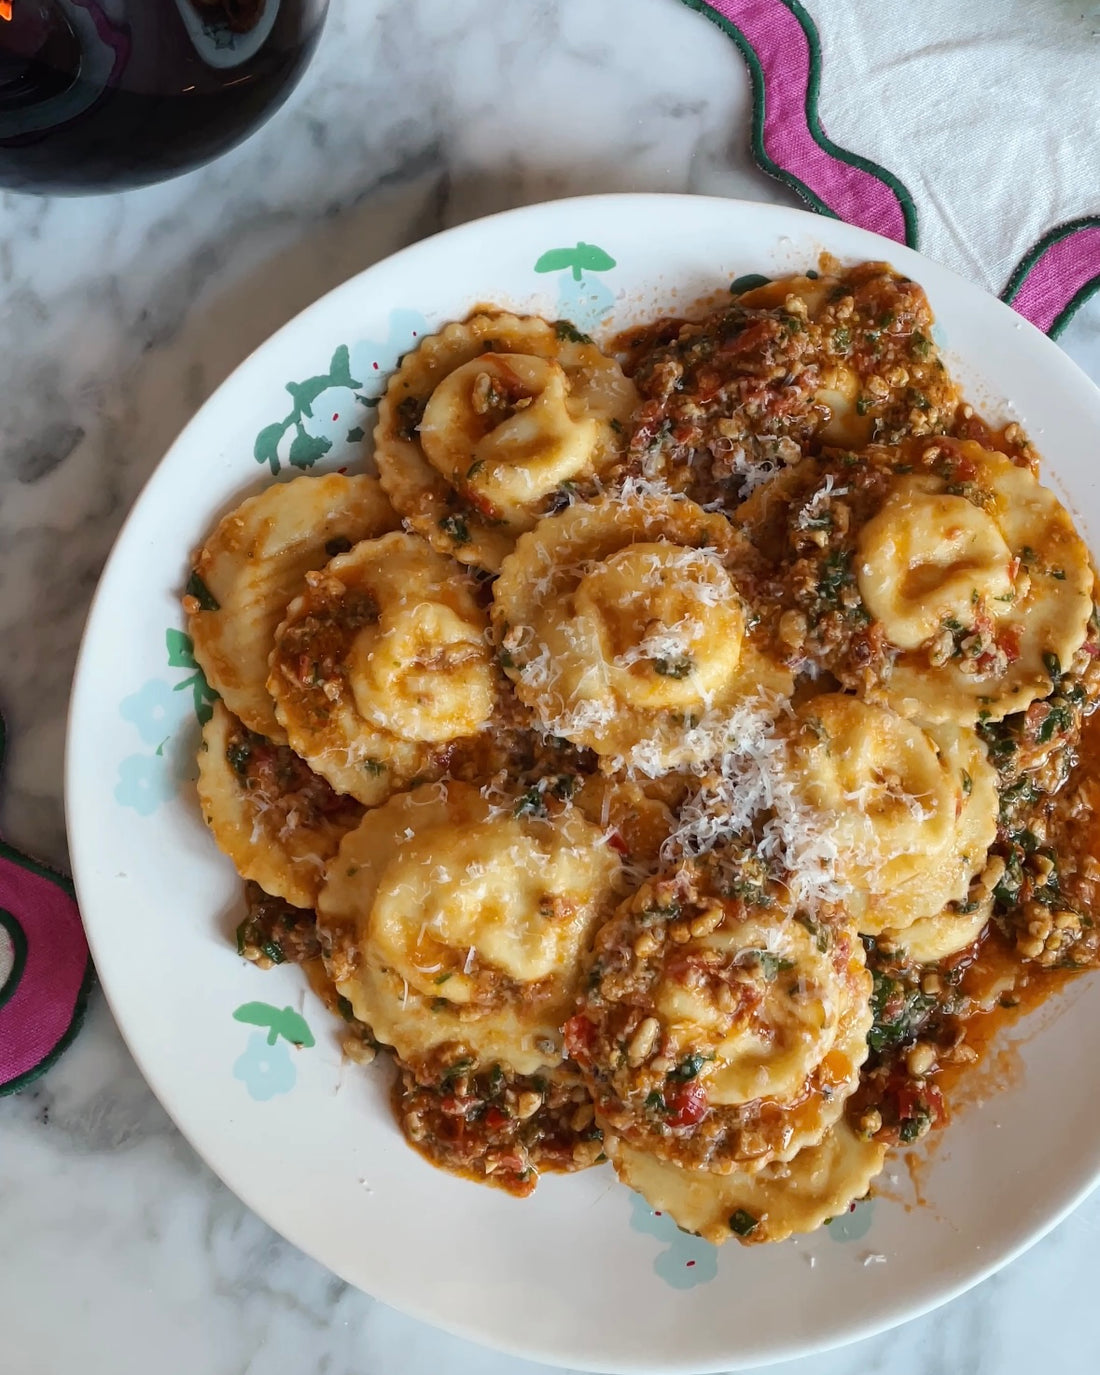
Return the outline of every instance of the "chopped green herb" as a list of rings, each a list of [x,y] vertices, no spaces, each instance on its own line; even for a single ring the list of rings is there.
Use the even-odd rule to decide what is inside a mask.
[[[568,801],[573,797],[577,786],[577,779],[574,775],[562,774],[557,777],[551,787],[552,794],[561,800]]]
[[[927,358],[931,352],[932,348],[931,341],[919,331],[914,331],[910,338],[910,348],[915,357],[922,359]]]
[[[1043,664],[1056,686],[1062,674],[1061,666],[1059,657],[1054,652],[1045,652],[1043,655]]]
[[[456,544],[467,544],[470,539],[469,529],[467,523],[460,515],[448,515],[438,521],[439,528],[449,535]]]
[[[660,921],[673,921],[678,919],[682,913],[679,904],[672,903],[665,906],[655,905],[647,907],[640,913],[643,925],[650,925]]]
[[[371,757],[364,760],[362,766],[367,773],[373,777],[378,777],[385,773],[386,769],[386,765],[376,758]]]
[[[763,976],[768,983],[773,983],[780,972],[785,972],[795,967],[794,961],[779,956],[767,950],[750,950],[743,952],[743,957],[755,962],[760,966]]]
[[[694,1052],[682,1060],[678,1065],[667,1074],[667,1079],[676,1082],[687,1082],[696,1078],[705,1063],[713,1057],[706,1056],[699,1052]]]
[[[466,473],[466,479],[469,480],[475,477],[485,466],[485,460],[479,459],[470,465]]]
[[[196,571],[192,571],[186,586],[186,594],[198,601],[201,611],[220,611],[220,604],[211,593],[203,580]]]
[[[247,738],[240,738],[233,741],[226,749],[226,759],[238,777],[243,778],[252,752],[252,747]]]
[[[849,349],[851,342],[851,336],[850,329],[844,325],[835,330],[832,337],[832,341],[834,349],[839,352],[844,352]]]
[[[337,995],[336,1003],[338,1012],[343,1019],[350,1022],[356,1020],[353,1007],[350,1001],[341,995]]]
[[[645,1100],[645,1107],[651,1111],[666,1112],[666,1106],[664,1097],[660,1091],[656,1090],[652,1090],[648,1094]]]
[[[453,976],[453,971],[447,971],[437,976],[434,981],[437,986],[445,983]]]
[[[971,776],[966,770],[962,770],[961,776],[963,795],[968,796],[971,794],[973,785]]]
[[[931,1123],[931,1116],[926,1110],[920,1109],[912,1116],[905,1119],[901,1124],[899,1132],[899,1138],[902,1143],[908,1144],[916,1140],[926,1132]]]
[[[581,332],[569,320],[558,320],[554,327],[556,336],[560,340],[572,342],[578,344],[590,344],[594,341],[590,336]]]
[[[755,1231],[758,1225],[758,1219],[743,1209],[738,1208],[729,1218],[729,1224],[731,1231],[740,1236],[747,1237]]]
[[[503,669],[513,669],[517,666],[511,653],[505,649],[501,649],[498,653],[498,661]]]
[[[261,952],[274,964],[281,964],[285,962],[285,955],[281,947],[278,942],[272,939],[268,939],[261,946]]]
[[[659,675],[679,680],[687,677],[694,669],[694,659],[687,655],[666,658],[659,658],[653,661],[654,671]]]
[[[729,289],[731,294],[740,294],[769,284],[772,279],[759,274],[745,274],[735,279],[731,284]]]
[[[513,809],[513,815],[517,817],[527,815],[544,816],[546,812],[544,798],[538,787],[533,787],[516,800]]]

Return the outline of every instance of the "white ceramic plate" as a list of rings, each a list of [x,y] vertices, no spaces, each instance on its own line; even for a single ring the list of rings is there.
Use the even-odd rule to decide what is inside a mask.
[[[189,781],[202,695],[182,637],[179,598],[192,548],[218,515],[269,480],[323,454],[319,468],[361,464],[374,413],[365,403],[416,338],[487,300],[606,332],[691,303],[745,273],[779,274],[814,266],[822,249],[848,261],[885,257],[928,289],[950,365],[989,415],[1023,422],[1095,544],[1100,525],[1095,455],[1100,426],[1100,394],[1059,349],[998,301],[909,250],[832,220],[773,206],[688,197],[608,196],[531,207],[461,227],[408,249],[348,282],[294,320],[243,364],[195,418],[157,469],[118,539],[89,618],[72,700],[67,767],[69,833],[77,887],[99,974],[122,1032],[151,1086],[198,1152],[240,1197],[288,1239],[354,1284],[402,1310],[456,1333],[534,1359],[599,1371],[722,1371],[815,1351],[898,1323],[961,1292],[1032,1243],[1080,1200],[1100,1174],[1100,1078],[1094,1051],[1100,1026],[1100,980],[1082,979],[1027,1027],[1018,1070],[1005,1090],[960,1113],[920,1174],[926,1205],[916,1207],[903,1162],[889,1163],[885,1195],[811,1237],[773,1247],[712,1249],[655,1216],[605,1168],[543,1181],[527,1202],[437,1172],[402,1143],[387,1106],[388,1068],[343,1066],[336,1027],[294,967],[262,972],[237,957],[230,938],[240,885],[204,830]],[[253,1001],[302,1014],[317,1044],[296,1051],[233,1013]]]

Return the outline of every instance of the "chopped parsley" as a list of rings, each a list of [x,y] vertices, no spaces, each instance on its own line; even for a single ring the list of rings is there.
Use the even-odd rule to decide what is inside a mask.
[[[538,787],[532,787],[518,798],[513,808],[513,816],[518,817],[526,815],[545,816],[546,812],[545,803],[541,792]]]
[[[201,610],[206,611],[220,611],[220,604],[210,591],[197,571],[192,571],[186,586],[186,594],[197,601]]]
[[[872,1051],[877,1052],[901,1045],[915,1038],[927,1014],[935,1005],[935,997],[922,993],[919,987],[906,984],[877,971],[873,971],[873,988],[871,1000],[873,1024],[868,1034],[868,1045]]]
[[[744,1209],[739,1208],[729,1217],[729,1226],[732,1232],[742,1237],[747,1237],[755,1231],[759,1224],[758,1219]]]
[[[554,329],[556,336],[559,340],[572,342],[578,344],[590,344],[594,341],[590,336],[578,330],[574,324],[567,320],[560,320],[555,323]]]
[[[678,680],[686,678],[694,669],[695,665],[693,657],[686,655],[660,658],[653,661],[654,671],[659,675]]]
[[[456,544],[466,544],[471,540],[468,526],[464,518],[458,515],[448,515],[438,521],[439,528],[445,533],[449,535]]]
[[[667,1074],[667,1080],[684,1083],[696,1078],[705,1063],[712,1058],[699,1052],[693,1052],[685,1058]]]

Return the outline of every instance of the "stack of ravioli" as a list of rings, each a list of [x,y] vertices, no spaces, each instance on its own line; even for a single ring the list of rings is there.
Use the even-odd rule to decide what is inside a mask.
[[[241,875],[303,915],[344,1013],[398,1061],[397,1118],[410,1141],[438,1163],[523,1194],[543,1169],[578,1169],[610,1159],[621,1178],[684,1227],[714,1241],[768,1242],[814,1228],[865,1194],[888,1146],[845,1116],[868,1052],[872,986],[864,947],[880,939],[928,964],[974,944],[990,917],[997,776],[976,728],[1042,699],[1084,644],[1094,597],[1089,555],[1062,506],[1028,467],[970,440],[914,432],[895,443],[831,449],[860,388],[832,360],[782,459],[739,474],[715,495],[709,453],[705,508],[691,497],[695,455],[668,428],[654,439],[624,368],[569,325],[484,313],[424,341],[400,365],[379,405],[374,476],[306,476],[267,489],[223,518],[198,554],[187,607],[196,656],[222,699],[204,733],[198,789],[207,823]],[[825,296],[818,278],[771,285],[789,317],[805,319]],[[781,430],[780,408],[753,425],[770,443]]]

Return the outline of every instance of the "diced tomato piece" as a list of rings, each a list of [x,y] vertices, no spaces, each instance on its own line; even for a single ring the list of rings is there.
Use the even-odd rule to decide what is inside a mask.
[[[491,1106],[485,1114],[484,1121],[487,1127],[491,1130],[498,1130],[507,1124],[509,1119],[508,1115],[495,1106]]]
[[[595,1035],[595,1026],[582,1014],[578,1014],[565,1022],[563,1030],[565,1048],[570,1058],[580,1063],[587,1063],[590,1058],[592,1045]]]
[[[621,855],[628,855],[629,849],[625,841],[618,830],[614,830],[607,836],[607,845]]]
[[[709,1107],[705,1090],[699,1083],[693,1081],[666,1091],[664,1096],[670,1125],[677,1127],[695,1125],[706,1115]]]

